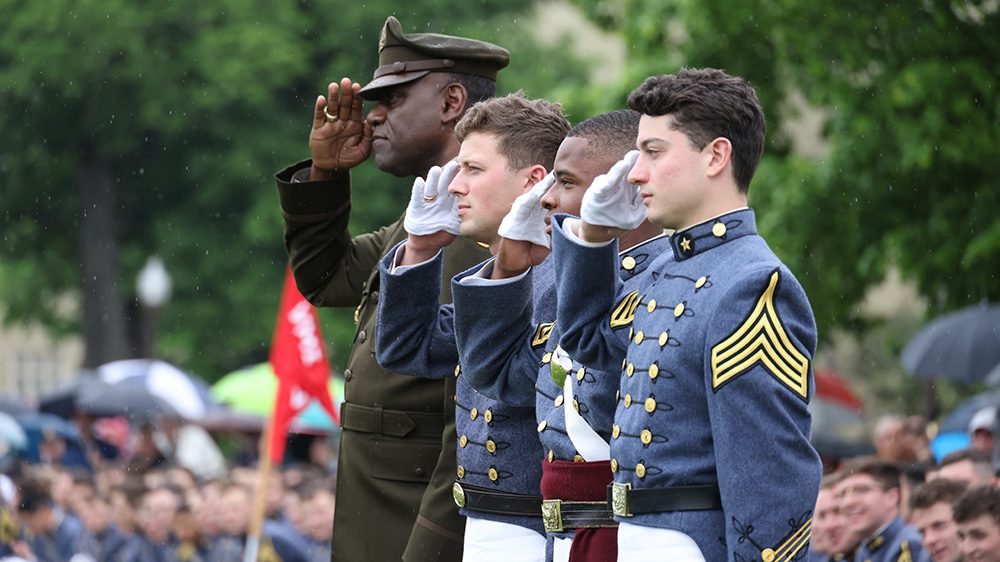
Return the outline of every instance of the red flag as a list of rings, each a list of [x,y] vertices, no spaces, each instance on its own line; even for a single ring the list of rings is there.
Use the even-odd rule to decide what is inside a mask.
[[[317,399],[338,426],[340,422],[329,393],[330,370],[315,309],[300,293],[295,284],[290,268],[286,268],[286,276],[269,360],[278,379],[278,387],[273,415],[270,451],[272,462],[280,463],[284,453],[287,432],[290,421],[309,405],[312,399]]]

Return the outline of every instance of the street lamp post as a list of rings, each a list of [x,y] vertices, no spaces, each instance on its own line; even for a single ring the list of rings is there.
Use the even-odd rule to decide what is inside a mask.
[[[160,308],[169,300],[172,287],[171,279],[161,258],[153,254],[147,260],[137,277],[137,289],[138,299],[141,306],[142,324],[142,356],[148,358],[155,358],[155,353],[158,319]]]

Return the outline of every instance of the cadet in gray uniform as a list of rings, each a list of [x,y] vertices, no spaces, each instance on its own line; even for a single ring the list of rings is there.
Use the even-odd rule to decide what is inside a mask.
[[[383,258],[381,274],[383,280],[376,351],[379,362],[385,367],[421,376],[458,377],[455,404],[458,445],[456,477],[465,492],[456,498],[467,518],[464,559],[480,561],[543,560],[545,543],[542,529],[539,490],[541,447],[536,434],[532,407],[512,407],[482,396],[468,386],[459,366],[450,306],[440,307],[432,292],[442,279],[440,250],[459,235],[496,247],[497,229],[513,200],[525,191],[552,184],[546,173],[569,126],[559,106],[540,100],[528,100],[517,94],[476,104],[455,128],[461,145],[458,161],[428,174],[428,179],[416,181],[405,223],[409,237]]]
[[[551,259],[513,281],[494,281],[491,285],[458,283],[454,286],[457,341],[469,382],[482,393],[510,404],[525,405],[534,403],[540,441],[546,454],[542,464],[543,519],[551,540],[554,560],[603,561],[616,559],[616,526],[606,499],[606,487],[612,482],[607,445],[611,438],[618,374],[610,375],[585,367],[557,350],[559,327],[552,315],[540,323],[532,323],[532,307],[524,295],[555,293],[555,280],[551,274]],[[563,142],[555,159],[556,182],[540,202],[549,214],[537,216],[535,228],[543,229],[553,213],[579,214],[583,194],[599,174],[605,173],[634,146],[639,120],[638,111],[622,110],[596,116],[575,126]],[[661,228],[646,221],[638,228],[622,235],[619,274],[627,286],[670,246]],[[507,258],[510,248],[531,243],[516,238],[517,233],[505,232],[491,273],[502,278],[522,274],[531,263]],[[512,282],[521,298],[508,300]]]
[[[630,95],[629,106],[642,113],[637,141],[639,152],[628,157],[629,167],[614,180],[589,189],[583,201],[580,220],[557,216],[553,230],[561,347],[586,366],[623,372],[611,442],[612,506],[619,523],[619,560],[748,561],[780,562],[805,558],[821,471],[820,459],[808,441],[811,420],[806,406],[813,392],[811,362],[816,343],[815,323],[803,289],[757,233],[753,211],[747,208],[746,194],[764,145],[764,117],[754,90],[743,80],[712,69],[687,69],[675,75],[651,77]],[[617,250],[613,240],[622,229],[632,228],[648,215],[650,221],[673,230],[670,253],[647,267],[639,288],[625,292],[616,272]],[[625,338],[613,326],[630,325]]]

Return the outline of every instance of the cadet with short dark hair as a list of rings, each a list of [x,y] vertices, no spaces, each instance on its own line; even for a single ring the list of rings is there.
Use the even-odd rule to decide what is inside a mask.
[[[349,170],[373,154],[380,169],[399,177],[423,177],[433,165],[443,165],[459,153],[453,127],[474,102],[494,95],[497,72],[508,64],[509,52],[495,45],[466,38],[427,33],[404,34],[397,18],[389,17],[379,38],[379,66],[365,87],[347,78],[329,85],[327,95],[316,97],[309,143],[311,159],[286,168],[277,175],[288,253],[299,290],[313,305],[354,308],[357,328],[347,367],[337,482],[338,498],[333,535],[333,561],[384,560],[457,560],[461,557],[464,522],[454,510],[450,490],[455,470],[454,381],[403,376],[378,367],[374,358],[376,311],[380,293],[379,258],[406,236],[402,219],[375,231],[352,238],[349,231],[351,192]],[[450,275],[481,261],[487,254],[470,241],[459,241],[445,252],[445,270]],[[362,115],[362,98],[376,102],[365,119]],[[439,299],[451,300],[446,283],[438,291]]]
[[[924,548],[935,562],[959,562],[961,558],[958,531],[953,515],[953,504],[965,493],[966,487],[964,483],[943,479],[939,479],[920,486],[916,489],[910,499],[911,522],[921,535]]]
[[[957,522],[961,554],[967,562],[1000,562],[1000,490],[991,486],[981,486],[968,490],[955,504],[953,510],[954,518]]]

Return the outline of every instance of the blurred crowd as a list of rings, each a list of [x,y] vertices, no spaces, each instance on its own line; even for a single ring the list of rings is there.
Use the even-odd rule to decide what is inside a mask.
[[[933,456],[926,421],[918,417],[887,416],[877,423],[874,434],[875,455],[853,458],[827,465],[830,470],[824,477],[813,516],[811,562],[846,561],[1000,562],[1000,506],[999,465],[995,462],[997,426],[995,410],[974,417],[969,427],[969,447],[951,451],[937,459]]]
[[[89,427],[81,427],[81,438],[70,443],[53,432],[43,436],[34,459],[8,459],[0,477],[0,561],[76,562],[242,562],[261,480],[258,470],[251,465],[255,460],[245,451],[223,456],[212,437],[200,427],[166,423],[144,425],[134,433],[127,452],[91,433]],[[336,492],[328,438],[310,435],[305,446],[289,446],[305,452],[300,460],[270,470],[264,491],[264,515],[257,560],[296,562],[329,561]]]

